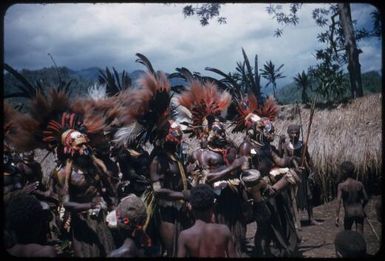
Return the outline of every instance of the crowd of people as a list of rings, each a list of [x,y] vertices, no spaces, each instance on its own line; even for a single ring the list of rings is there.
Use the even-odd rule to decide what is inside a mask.
[[[278,148],[272,144],[276,136],[273,124],[279,108],[271,98],[261,101],[251,94],[233,98],[227,91],[219,90],[215,84],[189,78],[187,90],[173,97],[166,75],[160,72],[148,72],[140,79],[139,88],[129,88],[109,96],[100,88],[101,95],[74,98],[63,89],[52,89],[46,93],[37,90],[30,98],[30,110],[25,113],[17,111],[9,103],[4,103],[4,162],[5,250],[8,255],[26,257],[70,256],[79,257],[134,257],[138,256],[157,257],[242,257],[246,251],[246,226],[255,221],[257,225],[254,241],[256,257],[292,257],[298,254],[300,223],[299,210],[306,208],[310,224],[317,225],[312,212],[312,191],[314,183],[314,168],[305,143],[300,140],[300,126],[292,123],[287,130],[287,136],[280,136]],[[364,207],[368,199],[364,187],[349,177],[338,189],[338,199],[343,199],[345,210],[345,228],[349,229],[354,221],[361,227]],[[42,147],[56,156],[56,166],[44,183],[41,166],[35,161],[33,151]],[[239,147],[225,135],[229,128],[245,137]],[[183,146],[186,138],[198,140],[200,147],[190,153]],[[230,123],[225,121],[225,114],[231,105],[237,111]],[[349,163],[343,163],[343,170],[351,176],[354,171]],[[338,208],[336,223],[340,222]]]

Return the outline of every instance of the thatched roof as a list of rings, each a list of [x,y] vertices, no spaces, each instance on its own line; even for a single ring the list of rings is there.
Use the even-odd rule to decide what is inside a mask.
[[[381,175],[382,161],[382,98],[381,94],[375,94],[356,99],[346,104],[342,104],[334,109],[316,109],[314,115],[309,138],[309,150],[320,178],[327,179],[333,179],[335,183],[339,178],[339,166],[343,161],[348,160],[354,163],[357,171],[358,179],[366,181],[368,175],[373,175],[380,179]],[[281,113],[280,118],[275,123],[276,133],[287,135],[286,131],[289,124],[300,124],[299,114],[295,112],[295,105],[288,105],[281,108]],[[306,138],[310,112],[310,108],[300,107],[304,136]]]
[[[382,163],[382,130],[381,103],[382,99],[381,94],[376,94],[356,99],[345,105],[341,104],[335,109],[330,110],[326,109],[321,110],[316,109],[314,115],[309,138],[309,151],[318,167],[321,172],[327,165],[331,165],[333,170],[340,163],[345,160],[349,160],[356,164],[356,168],[360,173],[365,172],[369,162],[371,161],[379,168]],[[286,131],[289,124],[295,123],[299,124],[299,114],[293,116],[293,120],[281,119],[275,121],[276,133],[287,135]],[[310,108],[305,109],[302,105],[301,113],[303,128],[306,136],[309,120]],[[294,104],[290,107],[284,108],[281,112],[292,110],[293,112]]]

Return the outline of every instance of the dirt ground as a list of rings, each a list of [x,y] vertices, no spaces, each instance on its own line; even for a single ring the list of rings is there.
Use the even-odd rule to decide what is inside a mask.
[[[337,233],[343,229],[343,210],[341,206],[340,219],[340,227],[335,227],[335,216],[337,201],[334,200],[325,204],[318,206],[313,209],[315,219],[322,224],[318,225],[309,225],[307,221],[307,215],[306,211],[300,212],[302,229],[299,233],[302,238],[302,241],[299,245],[300,256],[306,258],[336,258],[334,244],[334,240]],[[369,220],[378,236],[380,240],[377,239],[367,220],[365,220],[364,227],[364,237],[367,243],[367,253],[371,255],[379,254],[381,243],[382,224],[377,219],[374,205],[377,200],[382,198],[379,196],[372,196],[365,209]],[[254,243],[253,243],[256,226],[255,222],[248,224],[246,237],[247,239],[247,256],[253,257],[252,251]]]

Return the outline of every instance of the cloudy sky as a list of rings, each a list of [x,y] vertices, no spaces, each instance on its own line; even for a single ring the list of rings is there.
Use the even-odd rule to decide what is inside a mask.
[[[267,4],[224,4],[221,9],[221,15],[227,17],[227,24],[221,25],[212,20],[208,26],[202,27],[197,16],[185,18],[182,12],[183,4],[149,4],[128,3],[118,4],[17,4],[10,7],[6,12],[4,19],[4,62],[17,69],[39,69],[53,65],[48,53],[52,54],[58,66],[66,66],[74,70],[78,70],[96,66],[102,68],[113,66],[120,71],[125,70],[130,72],[137,69],[144,69],[143,65],[135,62],[138,51],[148,57],[155,69],[170,73],[183,66],[192,71],[218,78],[218,75],[204,70],[206,66],[217,68],[225,72],[234,72],[237,62],[243,60],[241,48],[243,47],[252,62],[256,53],[259,58],[259,69],[268,59],[277,65],[284,64],[282,71],[287,77],[277,82],[278,86],[291,82],[294,75],[310,66],[315,64],[314,50],[323,47],[316,41],[316,36],[320,29],[312,19],[311,10],[325,4],[305,4],[299,12],[300,24],[295,27],[289,26],[284,29],[284,35],[280,38],[273,37],[273,32],[279,26],[266,11]],[[363,72],[381,69],[381,42],[377,37],[358,43],[363,52],[360,56]],[[368,4],[352,4],[352,17],[361,25],[371,26],[370,13],[376,8]]]

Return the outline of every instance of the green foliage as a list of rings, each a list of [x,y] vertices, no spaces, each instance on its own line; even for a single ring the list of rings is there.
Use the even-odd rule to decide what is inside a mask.
[[[380,38],[382,34],[382,29],[381,18],[379,10],[377,9],[371,13],[372,19],[373,27],[371,31],[371,36],[374,36]]]
[[[226,24],[227,22],[225,17],[223,17],[219,16],[220,10],[222,4],[216,3],[204,3],[204,4],[186,5],[183,9],[183,13],[185,17],[197,15],[200,19],[200,22],[202,26],[204,26],[208,25],[210,20],[218,16],[217,21],[220,24]]]
[[[242,47],[242,53],[244,58],[243,62],[237,62],[236,71],[233,73],[229,73],[227,74],[217,69],[213,68],[206,67],[205,69],[211,71],[225,77],[219,81],[227,84],[228,88],[227,88],[234,98],[239,99],[245,94],[251,92],[256,96],[258,100],[262,100],[262,94],[260,84],[260,76],[258,72],[258,57],[256,54],[255,57],[254,68],[252,68],[249,60],[246,53]]]
[[[297,14],[297,12],[301,9],[302,5],[301,3],[297,3],[293,4],[289,4],[289,12],[282,11],[282,5],[278,4],[276,5],[270,4],[265,10],[269,13],[268,14],[273,16],[273,19],[276,19],[277,23],[284,26],[287,25],[297,25],[299,22],[299,18]],[[274,33],[274,36],[279,37],[283,36],[283,29],[281,28],[277,28]]]
[[[382,78],[378,72],[374,71],[372,71],[362,74],[362,81],[364,94],[366,94],[377,93],[382,92]]]
[[[274,98],[278,101],[276,93],[276,82],[278,79],[286,77],[287,76],[283,76],[283,75],[280,71],[284,65],[285,64],[281,64],[277,69],[275,66],[272,62],[271,60],[265,63],[263,69],[260,69],[261,73],[261,76],[267,80],[268,81],[265,87],[267,87],[271,84],[273,88],[273,92]]]
[[[277,91],[277,95],[280,102],[284,104],[291,104],[297,102],[302,102],[302,93],[295,81],[284,86]],[[380,74],[375,71],[371,71],[362,74],[362,83],[365,95],[373,93],[378,93],[382,92],[382,78]],[[323,103],[327,103],[327,99],[319,95],[315,90],[317,85],[319,84],[316,79],[312,78],[308,73],[310,84],[314,88],[309,88],[307,93],[310,100],[314,99],[318,95],[318,100]],[[342,95],[345,97],[349,97],[349,91],[347,88]],[[349,81],[349,75],[344,73],[343,77],[345,81]]]
[[[343,75],[342,70],[335,71],[326,66],[322,64],[314,70],[310,72],[316,80],[316,87],[315,91],[323,97],[328,102],[339,102],[347,97],[344,97],[349,87],[347,79]]]

